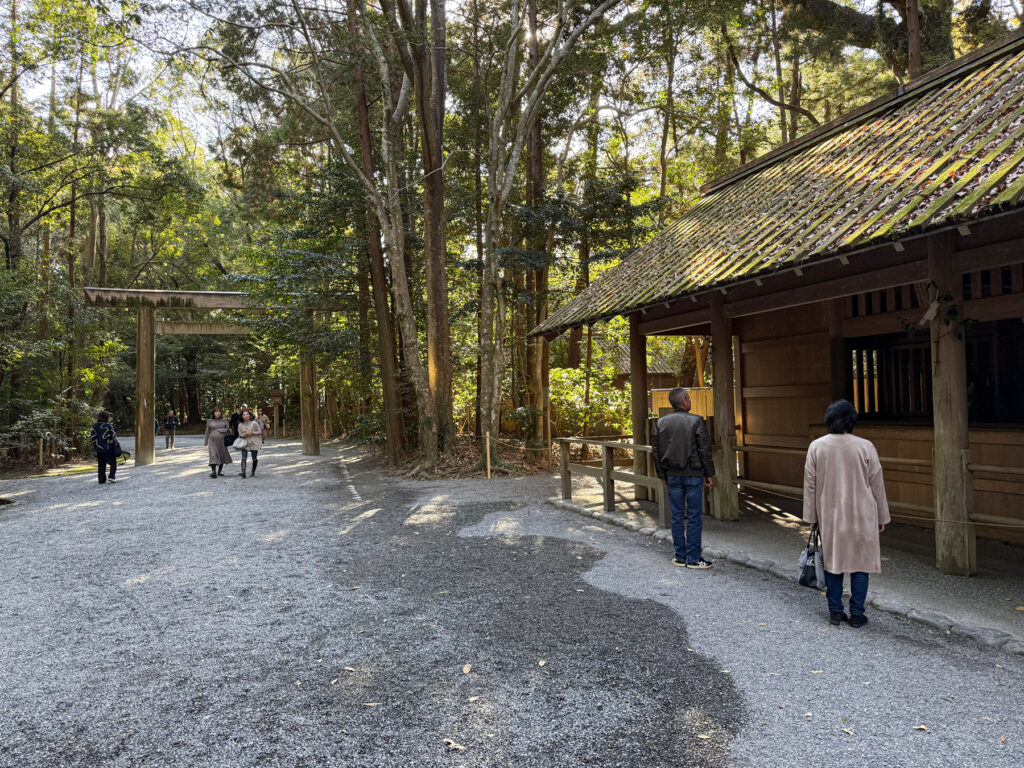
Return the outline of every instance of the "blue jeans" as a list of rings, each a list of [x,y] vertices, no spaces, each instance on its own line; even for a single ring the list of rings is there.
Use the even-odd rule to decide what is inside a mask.
[[[851,572],[850,577],[851,594],[850,603],[850,614],[854,616],[863,616],[865,612],[865,601],[868,588],[869,576],[864,572]],[[825,570],[826,584],[826,594],[830,613],[844,613],[842,598],[844,574],[834,574]]]
[[[248,455],[251,452],[254,464],[258,459],[258,451],[256,450],[249,451],[249,450],[243,448],[241,452],[242,454],[242,459],[241,466],[243,471],[245,470]]]
[[[672,514],[671,528],[675,550],[675,556],[677,560],[696,564],[701,558],[702,549],[701,544],[703,501],[703,477],[695,477],[667,476],[668,499]]]

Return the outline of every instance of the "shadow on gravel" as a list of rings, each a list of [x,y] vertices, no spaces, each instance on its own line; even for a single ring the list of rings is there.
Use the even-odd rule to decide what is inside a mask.
[[[384,509],[347,538],[332,567],[336,580],[349,585],[337,627],[324,636],[322,653],[349,657],[351,669],[318,703],[349,724],[337,747],[348,765],[592,766],[725,766],[730,741],[740,726],[742,707],[731,678],[708,659],[688,649],[685,628],[676,613],[651,601],[627,599],[589,586],[582,577],[602,555],[588,546],[552,538],[520,537],[458,538],[457,529],[479,522],[486,514],[511,510],[508,504],[449,501],[443,492],[417,504],[404,485],[373,504]]]

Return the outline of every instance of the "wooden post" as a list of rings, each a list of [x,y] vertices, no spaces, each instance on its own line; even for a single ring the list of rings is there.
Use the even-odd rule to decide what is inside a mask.
[[[630,381],[632,400],[632,425],[633,443],[637,445],[646,444],[646,430],[648,411],[648,379],[646,337],[639,332],[640,313],[635,313],[629,316]],[[646,474],[646,455],[640,451],[633,451],[633,473],[638,477]],[[634,484],[635,500],[645,500],[649,498],[648,488],[639,484]]]
[[[615,507],[614,482],[611,475],[614,464],[613,448],[610,446],[601,446],[602,458],[603,507],[605,512],[613,512]]]
[[[137,311],[136,403],[135,424],[135,442],[134,459],[136,467],[152,464],[155,460],[155,435],[154,431],[155,411],[155,309],[151,307],[141,307]]]
[[[739,519],[738,489],[735,480],[735,432],[732,341],[731,320],[724,315],[722,294],[716,291],[711,294],[710,301],[712,337],[714,420],[714,449],[713,456],[717,473],[716,484],[711,501],[712,514],[716,519],[725,520]]]
[[[560,444],[560,461],[561,491],[562,499],[571,501],[572,495],[571,475],[569,467],[570,455],[570,446],[566,441]]]
[[[666,482],[661,482],[657,490],[658,514],[660,524],[666,528],[671,528],[671,520],[672,514],[668,499],[668,488]]]
[[[280,402],[275,401],[274,406],[274,412],[273,425],[272,438],[277,439],[279,434]]]
[[[39,466],[41,470],[44,465],[44,441],[41,437],[38,442],[39,456]]]
[[[300,406],[302,449],[302,455],[320,455],[320,449],[317,425],[318,419],[318,392],[316,384],[316,370],[314,360],[303,358],[300,361]]]
[[[965,492],[972,480],[965,461],[969,445],[965,346],[961,325],[963,302],[962,277],[952,264],[952,243],[949,237],[941,235],[928,239],[928,258],[932,317],[930,321],[932,377],[933,441],[933,478],[935,523],[936,565],[943,572],[955,575],[971,575],[977,571],[975,530],[970,521],[969,494]],[[948,313],[954,308],[958,311],[952,322],[947,324]]]
[[[491,479],[491,463],[490,440],[490,433],[488,430],[485,434],[485,444],[486,468],[487,478]]]

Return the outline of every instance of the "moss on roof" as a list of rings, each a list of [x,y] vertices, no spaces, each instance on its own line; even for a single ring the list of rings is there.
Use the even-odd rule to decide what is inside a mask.
[[[1024,203],[1024,30],[956,61],[895,92],[778,149],[708,186],[710,190],[677,220],[532,331],[534,335],[558,332],[715,287],[722,287],[924,231],[976,219]]]

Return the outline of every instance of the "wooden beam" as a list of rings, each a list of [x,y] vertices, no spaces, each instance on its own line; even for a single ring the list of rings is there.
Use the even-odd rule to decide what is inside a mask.
[[[136,371],[135,449],[134,454],[135,467],[152,464],[155,459],[155,309],[142,307],[138,309]]]
[[[249,335],[252,331],[244,326],[216,322],[158,321],[156,325],[156,335]]]
[[[807,284],[783,291],[725,303],[724,311],[725,317],[734,318],[785,308],[803,305],[901,285],[927,279],[927,261],[921,260]]]
[[[183,291],[144,289],[131,289],[84,287],[88,306],[105,307],[140,307],[178,309],[252,309],[247,294],[236,292],[210,291]]]
[[[710,310],[705,308],[656,319],[640,321],[638,327],[641,334],[646,336],[692,328],[692,327],[707,324],[710,318]],[[630,315],[634,317],[639,315]]]
[[[952,257],[954,267],[962,272],[968,272],[1012,266],[1024,262],[1024,238],[1017,238],[954,252]]]
[[[962,332],[956,322],[946,325],[947,309],[960,308],[963,296],[961,273],[953,264],[951,241],[949,237],[936,237],[929,240],[928,260],[931,300],[947,295],[952,297],[953,307],[948,307],[941,303],[930,324],[932,368],[933,452],[933,484],[935,519],[936,565],[943,572],[956,575],[972,575],[977,571],[975,530],[971,520],[970,497],[971,473],[967,470],[969,447],[965,345]]]
[[[723,310],[723,298],[720,293],[711,293],[711,309],[714,416],[714,459],[717,476],[712,498],[712,515],[719,520],[730,520],[739,518],[738,490],[735,475],[735,432],[732,333],[731,322]]]
[[[632,401],[632,426],[633,442],[647,444],[648,385],[647,347],[646,338],[639,330],[640,321],[638,312],[629,316],[630,381]],[[646,474],[647,457],[642,452],[633,451],[633,471],[638,477]],[[640,500],[647,500],[650,495],[647,488],[638,484],[635,488],[635,499]]]

